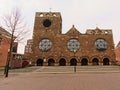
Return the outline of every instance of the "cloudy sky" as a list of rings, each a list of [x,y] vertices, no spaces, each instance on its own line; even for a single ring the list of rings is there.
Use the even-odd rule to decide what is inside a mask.
[[[97,24],[100,29],[111,29],[113,30],[114,42],[116,46],[120,39],[120,18],[120,0],[0,0],[0,25],[2,25],[1,18],[4,15],[11,12],[12,9],[17,7],[18,8],[21,10],[23,16],[31,31],[31,35],[28,37],[30,38],[32,37],[32,33],[34,22],[35,12],[45,12],[50,11],[50,7],[52,12],[61,12],[62,18],[62,29],[63,33],[67,32],[72,26],[74,24],[77,29],[82,33],[86,33],[86,29],[95,29]],[[21,52],[20,50],[19,52]]]

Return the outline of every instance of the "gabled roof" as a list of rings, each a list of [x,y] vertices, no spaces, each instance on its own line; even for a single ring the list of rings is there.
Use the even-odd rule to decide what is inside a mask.
[[[119,42],[116,47],[120,47],[120,40]]]
[[[0,34],[5,34],[3,35],[11,36],[11,34],[7,31],[1,27],[0,28]]]
[[[66,33],[67,35],[70,34],[70,35],[73,34],[74,35],[81,34],[74,26],[74,24],[71,29]]]

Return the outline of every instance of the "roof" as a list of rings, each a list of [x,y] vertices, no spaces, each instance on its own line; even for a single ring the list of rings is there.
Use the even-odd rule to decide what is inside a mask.
[[[77,34],[81,34],[80,33],[74,26],[73,24],[72,28],[65,34],[75,34],[73,35]]]
[[[116,47],[120,47],[120,40],[119,42]]]
[[[5,34],[3,35],[11,36],[11,34],[7,31],[1,27],[0,28],[0,34]]]

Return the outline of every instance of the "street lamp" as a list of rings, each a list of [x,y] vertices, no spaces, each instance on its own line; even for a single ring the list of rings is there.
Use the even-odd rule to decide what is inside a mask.
[[[76,65],[74,63],[74,72],[76,72]],[[75,54],[77,50],[75,49],[73,50],[74,54],[74,58],[75,56]]]
[[[45,56],[43,59],[44,64],[45,66],[46,60]]]

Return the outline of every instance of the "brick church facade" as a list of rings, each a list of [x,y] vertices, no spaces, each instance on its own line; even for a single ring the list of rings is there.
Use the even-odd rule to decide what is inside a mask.
[[[96,29],[89,29],[85,31],[87,32],[83,34],[78,31],[73,24],[72,28],[67,32],[68,33],[62,34],[62,18],[60,13],[58,12],[36,12],[34,27],[33,34],[33,41],[31,57],[31,61],[33,65],[41,66],[45,65],[50,66],[57,65],[61,66],[72,65],[70,66],[77,65],[112,65],[116,63],[115,55],[114,50],[114,45],[112,31],[111,29],[99,29],[97,26]]]

